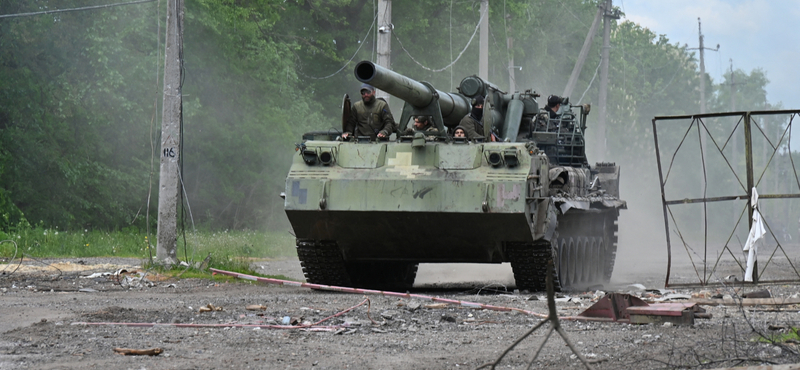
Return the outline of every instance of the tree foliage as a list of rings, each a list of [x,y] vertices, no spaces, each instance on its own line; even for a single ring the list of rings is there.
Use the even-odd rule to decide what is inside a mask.
[[[162,80],[165,1],[112,8],[0,20],[0,216],[0,228],[7,228],[25,217],[33,222],[66,227],[143,227],[149,199],[151,216],[156,214],[159,138]],[[351,69],[360,60],[376,60],[377,0],[187,0],[184,30],[184,134],[182,183],[193,222],[212,228],[265,228],[286,226],[280,194],[294,147],[303,132],[339,127],[341,95],[358,91]],[[647,165],[653,149],[649,121],[655,115],[697,113],[699,80],[694,54],[664,37],[628,21],[612,24],[607,157]],[[517,90],[532,89],[545,95],[562,92],[598,7],[596,0],[509,0],[490,2],[490,81],[506,89],[512,69]],[[392,69],[415,79],[428,81],[441,90],[453,91],[463,77],[477,73],[479,38],[475,32],[480,16],[480,0],[460,1],[422,0],[393,3]],[[603,37],[597,35],[571,100],[596,103],[598,92],[597,68]],[[39,0],[26,2],[0,0],[0,15],[94,5],[87,0]],[[737,98],[745,109],[745,101],[767,103],[765,94],[759,95],[768,82],[761,70],[749,74],[736,70]],[[730,95],[723,80],[709,95],[709,106],[724,110]]]

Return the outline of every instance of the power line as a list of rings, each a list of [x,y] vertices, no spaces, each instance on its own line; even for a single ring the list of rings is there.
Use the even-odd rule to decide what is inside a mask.
[[[144,3],[154,2],[157,0],[140,0],[131,2],[110,4],[77,8],[62,9],[43,11],[39,12],[25,13],[10,14],[0,15],[0,18],[10,18],[30,16],[49,14],[53,13],[70,12],[77,11],[90,10],[113,7],[118,6],[139,4]]]
[[[333,73],[329,75],[322,77],[318,77],[310,76],[298,71],[298,73],[308,78],[320,80],[330,78],[337,74],[343,70],[351,63],[358,53],[368,37],[371,35],[371,31],[375,24],[377,19],[377,12],[373,18],[372,23],[366,34],[359,44],[359,46],[351,57],[340,69]]]
[[[483,13],[478,22],[472,35],[468,41],[464,48],[455,59],[451,63],[444,67],[439,69],[433,69],[429,68],[417,61],[403,45],[398,36],[396,32],[393,32],[393,35],[409,58],[417,64],[422,68],[429,71],[434,72],[441,72],[449,68],[457,62],[461,57],[470,45],[476,34],[484,17],[488,11]]]

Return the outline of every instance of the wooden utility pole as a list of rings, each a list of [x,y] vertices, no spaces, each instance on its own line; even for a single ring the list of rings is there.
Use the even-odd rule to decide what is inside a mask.
[[[157,237],[157,263],[167,265],[177,264],[177,210],[180,188],[179,176],[181,152],[182,96],[182,61],[183,57],[182,48],[184,7],[183,0],[168,0],[166,39],[161,140],[159,190],[159,205]]]
[[[612,0],[606,0],[604,10],[604,19],[603,42],[601,62],[600,79],[599,97],[598,101],[599,109],[596,134],[598,146],[596,153],[600,161],[605,160],[606,150],[606,141],[607,103],[608,77],[610,40],[610,27],[611,19],[620,19],[618,12],[612,12]]]
[[[479,77],[484,80],[488,80],[488,41],[489,25],[488,21],[489,15],[489,7],[488,0],[481,0],[480,12],[481,16],[480,33],[479,70]]]
[[[378,5],[378,16],[377,57],[376,64],[385,68],[391,70],[391,33],[393,32],[392,15],[392,4],[391,0],[379,0]],[[376,94],[377,97],[382,98],[389,102],[390,95],[382,90],[378,90]]]
[[[562,95],[564,97],[569,97],[573,90],[589,52],[593,39],[598,27],[600,18],[602,17],[605,11],[604,5],[599,5],[597,12],[589,31],[586,37],[582,48],[564,91]]]

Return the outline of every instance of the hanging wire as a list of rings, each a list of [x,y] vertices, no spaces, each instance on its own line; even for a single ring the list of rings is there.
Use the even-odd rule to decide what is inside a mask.
[[[452,16],[453,4],[453,0],[451,0],[450,5],[450,7],[449,12],[450,10],[449,19],[449,42],[450,60],[453,60],[452,39]],[[454,73],[453,69],[450,69],[450,87],[449,91],[453,91],[453,85]]]
[[[506,53],[508,68],[508,72],[511,82],[512,80],[516,86],[516,81],[514,72],[513,65],[511,65],[511,50],[509,47],[508,38],[509,40],[508,33],[507,19],[506,8],[506,0],[504,0],[503,5],[503,16],[505,37],[507,42],[506,46]],[[514,93],[514,91],[510,91],[510,93]]]
[[[150,133],[149,138],[151,149],[150,170],[149,175],[146,210],[146,234],[148,254],[151,264],[153,260],[152,247],[152,241],[150,227],[150,210],[152,191],[152,186],[154,171],[155,145],[154,130],[154,123],[157,116],[158,104],[158,95],[155,96],[154,103],[154,109],[150,124]],[[155,85],[157,92],[159,87],[160,48],[160,34],[161,30],[160,23],[160,0],[158,0],[157,5],[156,14],[157,32],[156,36],[157,46],[157,53],[155,73],[156,79]]]
[[[456,59],[451,62],[446,66],[442,68],[438,69],[433,69],[426,66],[417,61],[403,45],[399,38],[395,32],[393,32],[394,37],[398,42],[406,54],[418,65],[422,68],[429,71],[434,72],[441,72],[449,68],[457,62],[461,57],[470,45],[476,35],[482,21],[487,12],[484,12],[478,22],[472,35],[463,50],[459,54]],[[452,76],[451,78],[451,86],[452,84]]]
[[[184,113],[183,100],[181,97],[179,110],[180,136],[178,161],[179,161],[178,175],[181,182],[181,188],[179,191],[181,210],[181,232],[183,237],[184,251],[184,260],[189,261],[185,222],[186,216],[186,207],[184,207],[184,200],[188,203],[183,185],[182,174],[184,171],[184,147],[185,137],[184,128],[185,124],[184,119]],[[182,97],[182,90],[185,82],[186,72],[184,61],[183,45],[184,41],[183,36],[183,14],[179,14],[178,29],[178,36],[180,39],[179,57],[181,74],[178,95]],[[178,9],[182,12],[184,8],[183,0],[176,0],[179,4]],[[194,247],[193,254],[194,256]]]
[[[158,0],[141,0],[137,1],[111,4],[94,6],[82,7],[78,8],[60,9],[44,11],[27,13],[23,13],[11,14],[0,15],[0,19],[5,18],[10,18],[30,16],[41,15],[55,13],[69,12],[100,9],[118,6],[139,4],[143,3],[154,2]]]
[[[579,105],[591,87],[598,74],[599,69],[602,63],[602,59],[601,61],[598,65],[593,76],[588,85],[586,89],[578,100]]]
[[[372,43],[371,62],[376,62],[377,60],[376,53],[377,55],[377,46],[376,48],[378,31],[377,28],[373,34]],[[375,17],[377,17],[376,2],[376,0],[372,0],[373,9],[373,13]]]
[[[369,29],[364,37],[361,41],[358,48],[347,62],[339,69],[335,72],[329,75],[322,77],[316,77],[307,75],[302,73],[303,72],[298,71],[298,73],[308,78],[320,80],[330,78],[341,72],[343,70],[351,63],[358,53],[364,44],[367,38],[371,35],[371,31],[374,26],[377,19],[377,14],[374,14],[373,21]]]

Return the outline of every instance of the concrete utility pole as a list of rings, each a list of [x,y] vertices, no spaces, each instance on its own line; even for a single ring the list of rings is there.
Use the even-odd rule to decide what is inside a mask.
[[[700,114],[706,113],[706,105],[705,86],[706,78],[704,59],[704,51],[706,50],[719,51],[719,43],[716,49],[713,49],[704,47],[704,38],[701,27],[701,20],[698,16],[698,24],[699,46],[698,48],[691,48],[687,50],[699,50],[700,70]],[[701,159],[705,161],[705,156],[707,152],[707,133],[701,130],[700,135]],[[700,190],[705,198],[706,196],[707,184],[703,183]],[[702,215],[704,222],[704,227],[706,227],[706,213],[704,208]]]
[[[735,90],[734,86],[736,85],[734,79],[734,72],[732,63],[732,59],[730,59],[730,84],[731,106],[731,112],[735,112],[736,110],[735,94]]]
[[[393,32],[392,15],[392,4],[391,0],[379,0],[378,5],[378,18],[377,57],[376,64],[385,68],[391,70],[391,33]],[[382,90],[378,90],[376,93],[376,97],[383,98],[388,102],[389,102],[390,95]]]
[[[516,67],[514,65],[514,59],[512,50],[513,48],[513,39],[510,35],[507,39],[507,47],[509,55],[508,67],[509,79],[509,88],[508,92],[512,94],[514,93],[516,88],[515,85],[515,71]]]
[[[705,83],[705,77],[704,52],[705,50],[718,51],[720,46],[718,43],[716,49],[708,48],[704,47],[704,37],[702,33],[701,24],[701,20],[698,16],[699,48],[690,48],[686,50],[699,50],[700,70],[700,93],[701,97],[700,102],[700,113],[706,113]]]
[[[182,153],[180,154],[182,106],[182,54],[183,23],[184,11],[183,0],[168,0],[168,6],[166,23],[167,31],[165,50],[165,61],[163,99],[159,191],[159,206],[157,236],[157,263],[168,265],[177,264],[177,208],[180,189],[179,174],[179,163]]]
[[[479,71],[479,77],[484,80],[488,80],[488,38],[489,28],[488,17],[489,7],[488,0],[481,0],[480,12],[481,16],[480,33]]]
[[[604,160],[607,148],[606,141],[607,101],[608,78],[610,40],[610,27],[611,19],[620,19],[619,12],[612,12],[612,0],[605,0],[604,19],[603,42],[600,76],[599,101],[598,100],[599,110],[597,125],[597,139],[598,146],[596,153],[600,161]]]
[[[589,52],[594,37],[597,31],[600,19],[603,15],[605,11],[604,5],[599,5],[597,12],[583,45],[578,58],[562,95],[564,97],[569,97],[573,90]]]

